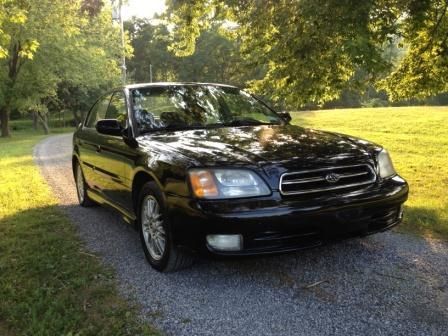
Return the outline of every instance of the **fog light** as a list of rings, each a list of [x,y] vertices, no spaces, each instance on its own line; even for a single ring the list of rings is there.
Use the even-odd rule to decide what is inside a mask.
[[[238,234],[234,235],[225,235],[220,234],[216,235],[207,235],[206,240],[209,246],[214,249],[220,251],[238,251],[242,249],[243,243],[243,239],[242,235]]]

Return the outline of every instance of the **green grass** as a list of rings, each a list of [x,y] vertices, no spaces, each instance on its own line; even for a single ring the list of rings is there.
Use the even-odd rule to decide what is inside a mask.
[[[138,321],[136,308],[117,293],[113,272],[101,265],[97,257],[86,252],[76,233],[74,228],[62,212],[51,192],[33,162],[31,153],[34,145],[45,137],[32,131],[13,133],[13,137],[8,139],[0,139],[0,302],[0,336],[13,335],[155,335],[156,333],[151,327]]]
[[[85,251],[73,227],[62,212],[33,162],[31,154],[33,145],[45,137],[29,130],[25,132],[15,132],[11,139],[0,139],[0,335],[151,335],[155,333],[151,327],[140,323],[136,317],[136,308],[117,294],[113,273],[98,262],[97,258]],[[448,107],[410,107],[402,108],[349,109],[293,113],[293,122],[304,126],[340,132],[361,137],[382,145],[390,151],[397,171],[408,180],[411,189],[404,222],[400,229],[410,232],[448,239],[448,127]],[[51,130],[57,132],[68,130]]]
[[[414,233],[448,239],[448,107],[401,107],[399,108],[376,108],[328,110],[312,112],[300,112],[292,113],[293,123],[308,127],[339,132],[356,136],[367,139],[382,145],[390,151],[396,170],[409,182],[410,188],[409,199],[406,204],[404,223],[400,226],[401,230]]]

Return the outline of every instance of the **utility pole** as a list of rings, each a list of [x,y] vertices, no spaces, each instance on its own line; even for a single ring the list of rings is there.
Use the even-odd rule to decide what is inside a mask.
[[[150,81],[152,84],[153,80],[153,74],[152,69],[152,65],[151,62],[149,66],[150,74]]]
[[[125,50],[125,39],[124,28],[122,12],[122,0],[119,0],[119,12],[120,28],[121,32],[122,52],[122,66],[121,64],[122,72],[122,79],[123,85],[126,85],[126,69]]]
[[[126,69],[125,48],[125,39],[124,28],[122,12],[122,0],[118,0],[118,19],[120,27],[121,35],[121,50],[122,48],[121,57],[121,63],[122,81],[123,85],[126,85]]]

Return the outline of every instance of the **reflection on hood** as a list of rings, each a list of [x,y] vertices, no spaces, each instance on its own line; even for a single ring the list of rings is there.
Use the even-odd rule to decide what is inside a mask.
[[[358,139],[333,133],[314,130],[292,125],[284,126],[261,126],[229,127],[195,130],[187,130],[167,132],[158,132],[141,136],[138,140],[143,150],[151,148],[151,151],[167,151],[178,154],[195,161],[199,165],[233,165],[250,164],[265,165],[271,163],[283,163],[287,165],[294,162],[301,165],[318,161],[333,162],[343,160],[365,160],[370,158],[376,147],[368,142]]]

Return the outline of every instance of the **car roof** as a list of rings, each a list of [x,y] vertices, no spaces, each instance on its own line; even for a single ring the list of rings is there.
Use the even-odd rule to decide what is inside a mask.
[[[127,85],[123,86],[123,88],[130,89],[142,88],[147,87],[152,87],[171,86],[186,86],[201,85],[216,86],[233,88],[237,88],[236,86],[224,84],[216,83],[191,82],[154,82],[152,83],[140,83]]]

